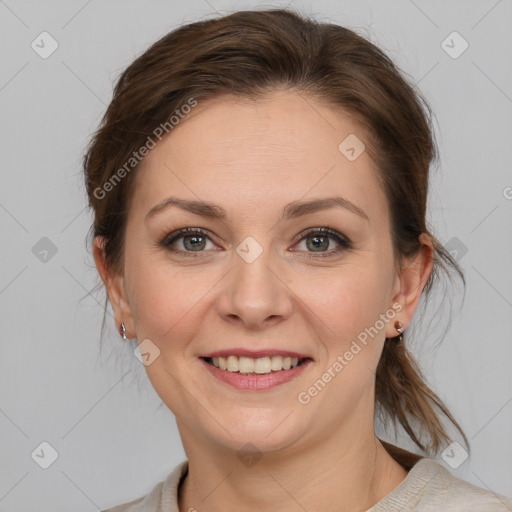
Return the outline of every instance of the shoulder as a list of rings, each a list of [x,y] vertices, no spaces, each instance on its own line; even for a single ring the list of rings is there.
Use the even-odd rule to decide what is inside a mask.
[[[434,466],[432,473],[436,473],[436,477],[432,482],[432,488],[438,492],[438,503],[443,506],[445,511],[470,510],[474,511],[501,512],[512,511],[512,499],[503,495],[496,493],[491,490],[485,489],[472,484],[455,476],[447,469],[437,462],[431,459],[427,459],[425,463]]]
[[[446,512],[478,511],[487,512],[512,512],[512,499],[505,496],[474,485],[453,475],[449,470],[433,459],[427,458],[421,458],[412,468],[405,479],[389,494],[367,512],[392,512],[397,511],[432,512],[442,510]]]
[[[188,470],[188,461],[184,461],[174,468],[174,470],[162,481],[156,484],[148,494],[129,502],[101,511],[102,512],[179,512],[177,504],[178,491],[179,483]]]

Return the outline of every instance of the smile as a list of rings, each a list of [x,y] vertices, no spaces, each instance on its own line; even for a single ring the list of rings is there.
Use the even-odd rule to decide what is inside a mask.
[[[235,373],[246,374],[252,374],[261,375],[284,370],[289,370],[298,366],[308,358],[302,358],[276,355],[256,358],[245,357],[245,356],[238,357],[234,355],[230,355],[226,357],[210,357],[204,358],[206,362],[222,370]]]
[[[306,357],[297,357],[273,355],[254,358],[245,356],[225,355],[216,357],[204,356],[199,358],[204,367],[216,380],[233,388],[244,391],[265,391],[292,381],[305,371],[313,362],[312,358]]]

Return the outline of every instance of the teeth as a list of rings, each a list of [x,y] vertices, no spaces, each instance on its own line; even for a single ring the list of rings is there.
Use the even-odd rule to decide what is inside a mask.
[[[289,370],[298,366],[299,359],[290,357],[277,356],[257,358],[239,357],[232,355],[226,357],[213,357],[212,362],[215,367],[232,372],[238,372],[244,374],[267,374],[273,371]]]
[[[272,356],[271,359],[271,369],[274,371],[278,371],[283,369],[283,357],[279,356]]]
[[[226,369],[229,371],[234,372],[239,371],[239,361],[237,357],[235,356],[229,356],[227,359]]]

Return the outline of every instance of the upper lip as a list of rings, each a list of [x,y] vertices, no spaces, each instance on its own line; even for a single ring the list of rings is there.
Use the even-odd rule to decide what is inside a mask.
[[[277,356],[289,357],[303,359],[307,358],[312,359],[309,355],[291,351],[279,349],[275,349],[259,350],[255,351],[241,348],[235,348],[231,349],[218,350],[205,354],[198,355],[202,358],[225,357],[232,355],[239,357],[247,357],[256,359],[259,358]]]

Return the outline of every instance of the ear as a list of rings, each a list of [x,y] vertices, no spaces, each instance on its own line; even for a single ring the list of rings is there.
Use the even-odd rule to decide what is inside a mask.
[[[117,272],[113,272],[108,266],[106,259],[104,245],[105,247],[105,237],[98,236],[94,238],[93,251],[93,255],[99,273],[107,291],[108,297],[114,311],[116,329],[120,332],[121,323],[124,323],[126,330],[126,336],[130,338],[134,337],[135,332],[133,319],[131,311],[126,295],[124,284],[124,276]]]
[[[386,338],[392,338],[399,334],[395,329],[394,324],[396,320],[400,321],[403,325],[405,330],[410,324],[419,302],[422,292],[431,273],[433,268],[433,261],[434,251],[431,239],[427,234],[424,233],[418,238],[422,245],[417,255],[405,261],[404,265],[396,277],[392,304],[400,303],[401,309],[397,313],[394,321],[388,323],[386,330]],[[395,305],[395,310],[398,310]]]

